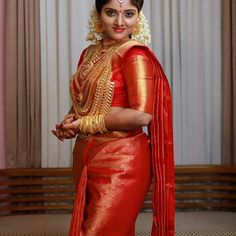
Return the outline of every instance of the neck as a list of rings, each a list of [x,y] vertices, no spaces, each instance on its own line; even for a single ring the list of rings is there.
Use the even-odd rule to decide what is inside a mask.
[[[104,38],[102,41],[103,47],[104,49],[109,48],[109,47],[114,45],[118,43],[125,42],[129,40],[129,38],[122,39],[120,40],[116,40],[108,38]]]

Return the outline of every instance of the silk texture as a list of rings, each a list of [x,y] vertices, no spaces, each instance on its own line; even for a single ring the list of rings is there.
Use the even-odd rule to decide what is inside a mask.
[[[74,176],[77,189],[77,193],[70,230],[70,236],[135,236],[135,231],[134,227],[136,218],[143,203],[146,194],[148,190],[151,179],[153,184],[153,217],[152,236],[174,236],[174,172],[173,149],[172,109],[170,88],[166,77],[160,64],[150,49],[145,46],[134,41],[128,41],[117,48],[112,58],[112,70],[113,76],[118,74],[122,67],[122,63],[126,62],[129,66],[127,72],[123,72],[124,77],[127,77],[125,83],[127,87],[127,96],[129,107],[135,109],[144,111],[152,114],[152,120],[149,128],[150,142],[147,136],[140,131],[120,132],[116,131],[84,138],[77,138],[74,150]],[[149,60],[153,66],[149,68],[147,59],[137,56],[136,63],[128,58],[129,52],[138,53],[140,49],[144,51]],[[144,81],[142,73],[147,77]],[[137,64],[139,68],[142,72],[136,68]],[[153,94],[156,96],[149,96]]]
[[[135,221],[141,207],[142,207],[144,199],[149,187],[151,178],[151,164],[149,144],[147,136],[141,132],[139,133],[112,132],[107,134],[84,139],[78,138],[74,148],[74,176],[77,189],[77,195],[74,208],[74,214],[72,218],[73,229],[71,229],[70,236],[135,236]]]

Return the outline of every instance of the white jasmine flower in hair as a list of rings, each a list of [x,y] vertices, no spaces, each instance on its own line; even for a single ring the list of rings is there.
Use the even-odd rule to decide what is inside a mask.
[[[137,24],[138,26],[138,34],[132,34],[131,37],[132,39],[137,41],[146,45],[149,43],[151,43],[151,38],[149,26],[145,16],[142,11],[140,11]]]
[[[96,6],[94,6],[90,13],[90,17],[88,23],[88,34],[86,40],[95,43],[98,41],[103,39],[103,34],[102,32],[98,33],[96,29],[97,25],[97,23],[99,20],[99,16],[95,7]]]

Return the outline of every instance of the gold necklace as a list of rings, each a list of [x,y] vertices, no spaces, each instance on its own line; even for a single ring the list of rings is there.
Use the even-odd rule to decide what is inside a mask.
[[[79,67],[77,73],[72,77],[70,89],[71,95],[73,102],[74,109],[78,117],[89,115],[107,114],[111,104],[113,95],[114,83],[109,80],[112,74],[112,57],[115,50],[124,42],[121,42],[113,45],[104,52],[103,52],[101,43],[90,47],[87,52],[83,61]]]

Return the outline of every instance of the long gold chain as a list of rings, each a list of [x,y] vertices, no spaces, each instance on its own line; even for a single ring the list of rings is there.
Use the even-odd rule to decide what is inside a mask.
[[[70,90],[71,95],[73,102],[74,109],[78,117],[88,116],[92,116],[100,114],[106,114],[109,110],[112,100],[114,84],[110,79],[112,72],[112,57],[114,52],[121,44],[117,44],[110,47],[106,52],[101,55],[101,49],[102,51],[101,42],[95,46],[91,46],[85,56],[84,60],[79,67],[75,75],[72,76]]]

